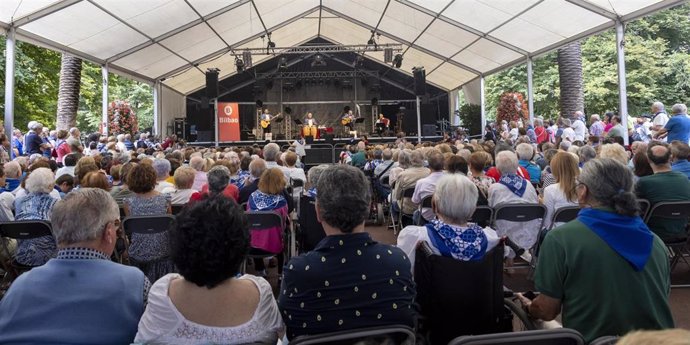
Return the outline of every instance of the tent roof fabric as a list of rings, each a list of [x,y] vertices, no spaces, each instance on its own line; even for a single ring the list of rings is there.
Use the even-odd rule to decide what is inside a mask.
[[[453,90],[482,75],[491,74],[579,39],[613,27],[617,21],[626,22],[688,0],[143,0],[1,0],[0,5],[0,33],[14,28],[18,39],[72,54],[109,67],[111,71],[149,82],[159,81],[186,96],[205,86],[205,69],[219,67],[221,79],[235,74],[234,55],[247,48],[266,48],[268,34],[278,47],[297,46],[318,37],[340,44],[365,44],[375,30],[378,43],[398,43],[403,45],[402,71],[410,76],[414,66],[425,66],[427,82],[444,90]],[[368,58],[384,65],[383,52],[365,52]],[[268,61],[274,54],[252,56],[254,65]]]

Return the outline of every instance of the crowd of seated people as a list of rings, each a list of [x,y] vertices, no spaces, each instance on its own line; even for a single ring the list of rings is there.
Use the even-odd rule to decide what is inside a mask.
[[[262,146],[207,148],[152,143],[149,139],[106,138],[104,147],[91,150],[72,136],[58,139],[71,143],[60,164],[40,152],[4,163],[0,172],[0,206],[4,220],[51,220],[54,235],[13,243],[5,238],[0,259],[38,267],[19,276],[0,303],[0,343],[69,340],[79,330],[49,318],[40,321],[52,324],[33,336],[24,330],[40,315],[68,307],[86,293],[107,301],[102,311],[92,302],[94,318],[83,321],[87,324],[100,322],[99,312],[117,316],[119,328],[112,339],[148,343],[266,342],[377,325],[417,325],[413,273],[415,247],[422,241],[428,242],[434,253],[465,261],[480,261],[505,235],[526,250],[538,243],[538,227],[496,222],[485,228],[469,221],[478,205],[497,207],[509,204],[544,204],[546,211],[543,226],[550,229],[541,246],[535,284],[541,294],[534,301],[522,300],[533,317],[550,321],[560,314],[564,326],[580,331],[588,341],[603,335],[622,335],[633,329],[661,329],[674,327],[668,304],[670,268],[664,242],[687,238],[683,222],[653,218],[646,225],[638,212],[637,197],[649,200],[652,205],[668,201],[690,201],[690,184],[686,167],[690,150],[686,142],[640,142],[629,152],[618,136],[605,137],[620,130],[614,116],[609,130],[580,139],[580,120],[556,122],[555,128],[537,120],[535,126],[516,123],[493,140],[476,139],[412,144],[405,140],[384,144],[359,143],[342,155],[342,164],[316,165],[305,171],[298,155],[273,143]],[[125,217],[173,214],[173,206],[183,206],[171,230],[155,234],[131,234],[126,251],[132,268],[108,261],[122,235],[118,229],[122,211]],[[297,203],[311,202],[324,238],[285,262],[285,232]],[[369,216],[372,191],[389,200],[392,212],[410,216],[393,246],[374,241],[363,226]],[[241,268],[251,247],[278,256],[278,299],[272,298],[264,260],[254,260],[253,275],[245,275]],[[259,211],[277,212],[284,224],[268,231],[250,231],[244,213]],[[565,206],[580,206],[582,210],[574,222],[550,224],[553,213]],[[82,266],[98,272],[88,276],[60,274]],[[109,294],[119,289],[128,291],[116,300],[124,305],[115,312]],[[64,284],[47,304],[44,286]],[[81,322],[85,308],[68,312],[70,322]],[[6,315],[41,304],[20,320]],[[302,180],[302,190],[289,188],[295,180]],[[430,207],[419,208],[425,198],[431,198]],[[515,254],[507,249],[507,266]],[[78,224],[69,219],[90,219]]]

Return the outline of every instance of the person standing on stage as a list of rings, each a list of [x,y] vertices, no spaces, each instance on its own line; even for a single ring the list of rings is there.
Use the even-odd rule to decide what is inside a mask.
[[[272,119],[272,117],[268,109],[266,108],[265,108],[260,118],[261,121],[267,121],[267,125],[264,127],[262,126],[264,134],[265,133],[271,133],[271,126],[270,122]]]

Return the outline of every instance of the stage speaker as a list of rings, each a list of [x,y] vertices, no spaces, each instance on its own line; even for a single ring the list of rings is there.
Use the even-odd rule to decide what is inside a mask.
[[[210,70],[206,72],[206,96],[211,99],[218,98],[218,70]]]
[[[416,97],[417,96],[423,96],[426,94],[426,90],[425,69],[422,67],[417,67],[413,69],[415,92]]]
[[[209,106],[205,109],[200,109],[196,114],[192,116],[187,119],[190,126],[191,125],[195,125],[198,131],[207,131],[213,129],[214,111],[212,107]]]
[[[436,125],[430,124],[424,124],[422,128],[422,135],[426,137],[433,136],[437,135],[436,134]]]

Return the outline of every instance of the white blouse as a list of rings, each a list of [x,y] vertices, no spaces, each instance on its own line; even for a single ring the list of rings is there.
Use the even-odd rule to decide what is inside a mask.
[[[552,218],[556,210],[563,207],[574,206],[578,206],[578,203],[569,201],[566,196],[561,189],[559,183],[558,183],[547,186],[544,190],[543,202],[546,209],[546,213],[544,221],[544,227],[548,229],[551,225]],[[563,224],[564,223],[557,223],[556,226]]]
[[[269,283],[263,278],[250,275],[244,275],[237,279],[246,279],[254,282],[260,293],[259,303],[251,319],[247,322],[241,325],[230,327],[214,327],[198,324],[188,320],[180,313],[169,298],[168,293],[170,282],[175,279],[182,278],[179,274],[167,274],[156,282],[150,289],[147,306],[138,326],[138,330],[134,342],[150,344],[240,344],[257,342],[264,343],[276,343],[280,334],[284,333],[284,325]]]

